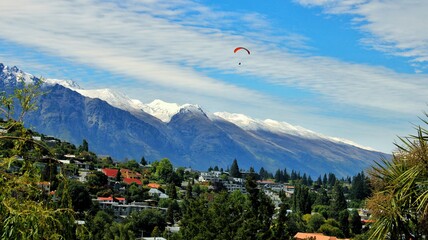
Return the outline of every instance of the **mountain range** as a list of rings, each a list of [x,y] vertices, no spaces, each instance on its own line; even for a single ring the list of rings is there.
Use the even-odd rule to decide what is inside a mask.
[[[25,119],[26,126],[45,134],[79,145],[85,139],[89,144],[90,150],[100,155],[108,155],[117,160],[146,158],[149,162],[167,157],[175,165],[205,170],[212,165],[227,169],[235,158],[242,169],[253,167],[257,170],[262,167],[272,172],[285,168],[316,176],[326,173],[334,173],[338,176],[351,176],[367,168],[381,158],[389,158],[389,155],[361,146],[348,140],[325,136],[300,127],[269,119],[264,120],[254,119],[243,114],[222,112],[207,113],[199,105],[168,103],[158,99],[146,104],[110,89],[84,90],[76,83],[69,80],[46,79],[42,89],[48,93],[38,98],[38,109],[28,114]],[[15,67],[9,67],[0,63],[0,90],[6,91],[19,86],[18,75],[26,82],[32,82],[40,79]]]

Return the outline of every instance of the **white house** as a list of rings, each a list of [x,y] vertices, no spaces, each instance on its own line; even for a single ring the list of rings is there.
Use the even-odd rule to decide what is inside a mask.
[[[161,191],[155,188],[151,188],[148,193],[151,196],[157,196],[162,199],[164,198],[168,198],[170,197],[166,194],[165,194]]]

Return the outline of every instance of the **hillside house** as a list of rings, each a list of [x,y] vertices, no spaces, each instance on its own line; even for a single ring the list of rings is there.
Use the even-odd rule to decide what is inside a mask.
[[[223,184],[226,189],[227,187],[228,192],[240,191],[241,192],[245,194],[246,193],[247,193],[245,186],[243,183],[243,182],[225,181],[223,181],[222,184]]]
[[[150,188],[160,189],[159,188],[161,187],[160,184],[156,183],[150,183],[146,185]]]
[[[114,202],[108,201],[100,201],[96,199],[92,201],[96,201],[99,203],[100,209],[106,210],[109,209],[113,211],[115,217],[125,218],[135,211],[139,212],[148,209],[157,209],[165,213],[166,213],[167,209],[168,208],[161,208],[153,206],[151,206],[145,203],[139,203],[133,202],[129,204],[121,204],[123,203],[112,201]]]
[[[155,188],[151,188],[148,193],[149,195],[149,196],[153,197],[156,196],[162,199],[170,198],[169,197],[169,196],[161,191]]]
[[[141,174],[128,169],[120,169],[120,172],[122,177],[122,181],[127,184],[130,184],[135,183],[138,185],[142,185],[142,183],[140,179],[141,178]],[[110,179],[110,181],[116,178],[117,175],[119,170],[117,169],[108,168],[104,168],[100,170]]]
[[[107,203],[117,202],[121,204],[125,204],[126,203],[126,199],[122,197],[116,197],[111,196],[107,197],[98,197],[96,200],[96,201],[101,202],[109,202]]]
[[[123,178],[123,182],[129,185],[129,184],[136,183],[138,185],[142,185],[142,184],[141,180],[132,178]]]
[[[220,181],[220,177],[222,173],[223,172],[217,171],[211,171],[209,172],[201,172],[199,177],[198,180],[200,182],[218,182]]]

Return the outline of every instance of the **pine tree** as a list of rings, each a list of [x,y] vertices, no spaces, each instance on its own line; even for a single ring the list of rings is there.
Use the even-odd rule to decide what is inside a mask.
[[[324,174],[322,184],[325,186],[327,186],[328,181],[327,176],[328,175]]]
[[[235,158],[231,166],[230,171],[230,173],[229,171],[231,177],[233,177],[240,178],[241,176],[241,175],[238,164],[236,159]]]
[[[346,199],[343,192],[343,189],[340,183],[339,182],[335,182],[337,183],[334,186],[332,196],[332,201],[331,205],[332,209],[332,212],[335,218],[337,219],[338,215],[338,213],[342,211],[347,209],[347,204]]]
[[[260,178],[263,180],[267,179],[267,172],[266,171],[262,166],[259,171]]]
[[[288,182],[290,179],[290,175],[288,173],[286,168],[285,167],[283,172],[284,178],[284,182],[287,183],[288,183]]]
[[[279,183],[280,181],[281,183],[281,173],[280,169],[277,169],[276,173],[275,174],[275,182]]]
[[[349,232],[350,227],[349,222],[349,213],[347,209],[343,210],[339,213],[338,221],[339,221],[340,228],[343,233],[345,237],[349,237],[350,235],[350,230]]]
[[[322,185],[322,183],[321,174],[316,181],[316,184],[320,186]]]
[[[350,227],[352,231],[353,234],[360,234],[362,229],[362,227],[361,218],[356,210],[353,210],[351,214]]]
[[[292,205],[293,211],[302,213],[303,214],[311,213],[311,209],[312,203],[309,194],[309,188],[306,186],[299,184],[295,186],[295,189],[292,200]]]
[[[304,173],[302,179],[302,184],[306,186],[308,186],[308,182],[307,178],[306,173]]]
[[[337,179],[335,175],[336,174],[330,173],[329,172],[328,179],[328,185],[331,187],[335,186]]]
[[[143,156],[140,161],[140,164],[144,166],[147,165],[147,162],[144,156]]]
[[[120,169],[118,169],[118,171],[115,177],[115,181],[117,182],[121,182],[122,180],[122,175]]]

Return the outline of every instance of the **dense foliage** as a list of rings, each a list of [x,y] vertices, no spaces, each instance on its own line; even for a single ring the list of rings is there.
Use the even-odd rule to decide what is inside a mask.
[[[392,161],[384,160],[374,166],[370,173],[372,186],[373,184],[374,193],[368,201],[368,206],[372,211],[375,222],[372,227],[371,235],[371,239],[400,239],[403,235],[405,239],[418,239],[428,236],[428,129],[418,126],[416,129],[417,134],[402,139],[401,145],[397,144],[398,150],[394,153]],[[428,124],[425,120],[424,124]]]

